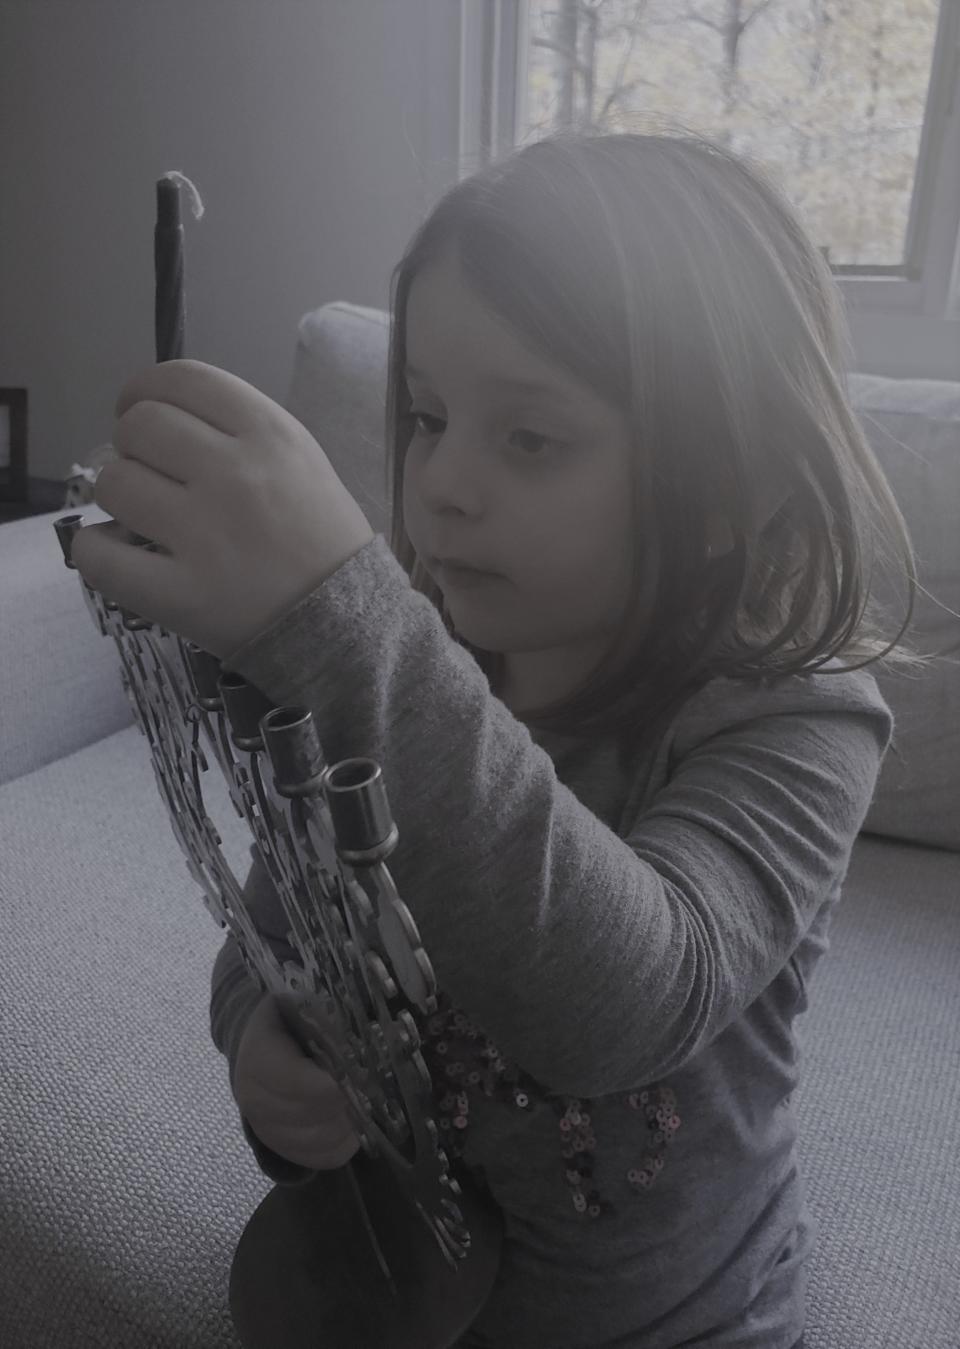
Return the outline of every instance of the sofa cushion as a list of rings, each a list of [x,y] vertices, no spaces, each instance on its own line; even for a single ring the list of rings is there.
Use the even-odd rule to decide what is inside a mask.
[[[71,753],[133,722],[133,712],[122,686],[115,646],[102,637],[87,608],[78,574],[67,567],[52,523],[66,514],[83,513],[85,524],[99,523],[112,517],[93,504],[77,512],[59,511],[2,524],[0,533],[0,784]]]
[[[850,376],[850,392],[857,412],[904,516],[914,544],[922,592],[917,595],[910,633],[919,650],[940,653],[935,663],[917,674],[876,673],[878,684],[896,717],[895,733],[864,828],[879,835],[960,850],[960,496],[960,383],[915,379],[893,379],[859,374]]]
[[[957,971],[960,961],[960,854],[861,835],[830,928],[831,948],[815,969],[809,987],[809,1010],[796,1021],[801,1079],[795,1095],[799,1133],[798,1160],[818,1230],[810,1265],[805,1349],[945,1349],[958,1343],[956,1253],[960,1229],[960,1075],[957,1071]]]
[[[155,783],[147,740],[132,725],[0,787],[3,846],[0,876],[0,1344],[6,1348],[239,1349],[226,1301],[230,1263],[245,1223],[270,1186],[243,1139],[225,1064],[210,1039],[208,1012],[211,969],[223,937],[188,870]],[[232,867],[241,879],[248,868],[249,831],[234,811],[217,765],[204,778],[208,808]]]

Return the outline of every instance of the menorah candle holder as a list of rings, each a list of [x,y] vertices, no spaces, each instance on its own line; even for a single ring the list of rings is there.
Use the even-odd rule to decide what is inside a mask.
[[[100,634],[115,641],[124,689],[149,747],[156,782],[187,865],[214,920],[231,933],[254,983],[275,998],[285,1023],[305,1053],[336,1080],[361,1146],[348,1166],[318,1176],[315,1187],[278,1187],[263,1201],[240,1241],[231,1282],[231,1305],[244,1343],[353,1349],[366,1341],[380,1349],[454,1345],[491,1291],[502,1237],[498,1212],[462,1172],[455,1176],[435,1123],[432,1079],[420,1050],[420,1024],[437,1009],[437,982],[412,914],[398,893],[385,862],[399,842],[379,764],[362,756],[328,764],[309,707],[273,705],[259,690],[200,647],[124,609],[81,579],[84,598]],[[280,959],[244,907],[243,886],[226,859],[202,794],[209,755],[219,764],[237,815],[245,820],[289,924],[286,940],[297,959]],[[288,1319],[278,1339],[277,1308],[239,1284],[238,1263],[246,1250],[263,1275],[264,1252],[288,1246],[293,1228],[314,1247],[314,1264],[296,1287],[289,1257],[277,1261],[271,1283]],[[76,513],[53,522],[67,566],[83,516]],[[366,1235],[366,1262],[344,1231],[347,1221]],[[134,534],[133,544],[156,552],[157,545]],[[405,1278],[395,1280],[393,1266],[404,1266]]]

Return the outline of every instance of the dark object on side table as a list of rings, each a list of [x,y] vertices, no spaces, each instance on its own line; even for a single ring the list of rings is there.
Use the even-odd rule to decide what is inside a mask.
[[[27,480],[24,491],[19,499],[6,499],[0,492],[0,523],[51,512],[63,508],[66,489],[64,481],[32,478]]]
[[[27,495],[27,432],[28,398],[26,388],[0,388],[0,504],[23,502]]]

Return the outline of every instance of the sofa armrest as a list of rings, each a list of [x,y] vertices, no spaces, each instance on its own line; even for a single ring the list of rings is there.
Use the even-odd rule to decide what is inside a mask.
[[[100,635],[84,601],[79,575],[66,567],[52,522],[71,512],[63,510],[0,524],[0,784],[66,756],[134,722],[133,711],[122,685],[115,644]],[[112,518],[93,504],[80,508],[86,525]]]

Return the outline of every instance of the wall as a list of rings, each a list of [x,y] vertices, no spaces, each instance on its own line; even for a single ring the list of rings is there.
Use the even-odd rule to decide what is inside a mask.
[[[174,168],[195,181],[207,211],[200,222],[185,214],[186,355],[223,366],[283,402],[299,317],[315,305],[339,298],[386,308],[391,268],[426,210],[455,175],[459,5],[449,0],[0,0],[0,385],[28,387],[30,400],[29,470],[32,477],[62,479],[93,448],[111,437],[115,395],[129,376],[153,362],[153,238],[156,178]]]

